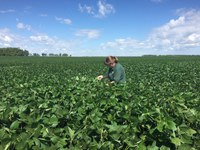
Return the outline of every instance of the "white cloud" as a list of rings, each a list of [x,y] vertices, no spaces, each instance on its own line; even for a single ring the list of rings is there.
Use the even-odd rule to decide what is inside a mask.
[[[63,18],[55,17],[55,19],[61,23],[69,25],[73,23],[72,22],[71,20],[66,18],[67,19]]]
[[[20,36],[13,33],[11,33],[11,31],[9,29],[5,28],[4,29],[0,29],[0,47],[23,47],[24,43],[28,42],[27,41],[27,38],[25,37]]]
[[[169,27],[175,27],[179,26],[184,25],[185,21],[185,17],[183,16],[180,17],[176,20],[173,19],[171,20],[170,21],[168,24]]]
[[[11,45],[7,43],[3,43],[5,44],[2,46],[7,47],[11,47]]]
[[[13,38],[11,34],[10,34],[8,29],[0,29],[0,41],[5,44],[11,43],[13,40]]]
[[[116,12],[115,11],[114,7],[110,4],[108,4],[101,0],[99,0],[98,2],[98,6],[99,10],[98,8],[99,15],[98,13],[97,17],[104,17],[108,14]]]
[[[44,44],[44,43],[48,45],[49,44],[54,44],[55,43],[53,39],[46,35],[39,35],[37,36],[30,36],[30,39],[33,41],[40,42]]]
[[[17,23],[17,28],[20,29],[25,29],[29,31],[31,30],[31,25],[25,24],[21,22]]]
[[[41,17],[48,17],[48,14],[40,14]]]
[[[19,48],[28,50],[31,53],[37,53],[41,54],[42,52],[58,54],[61,53],[65,53],[73,55],[77,55],[75,54],[79,52],[73,51],[76,47],[77,50],[77,45],[81,45],[79,41],[75,40],[72,40],[60,39],[56,37],[50,37],[47,35],[43,34],[37,35],[33,35],[29,37],[25,36],[18,35],[15,33],[10,33],[12,32],[8,29],[6,28],[4,29],[0,29],[0,47],[19,47]]]
[[[143,40],[139,40],[129,37],[119,38],[108,41],[103,42],[102,44],[96,45],[89,40],[83,40],[88,39],[98,38],[101,34],[100,30],[92,29],[82,29],[75,32],[75,36],[80,37],[72,40],[62,39],[55,37],[51,37],[45,34],[34,34],[28,37],[26,36],[20,36],[12,32],[8,29],[0,29],[0,47],[10,46],[15,47],[19,47],[23,49],[27,49],[28,51],[41,54],[42,52],[59,54],[57,53],[66,53],[71,54],[74,56],[89,56],[99,55],[103,56],[108,55],[134,56],[138,55],[151,54],[200,54],[200,10],[186,10],[182,9],[177,11],[178,18],[173,18],[167,22],[163,25],[152,30],[152,31],[147,38]],[[18,23],[17,27],[20,29],[28,29],[28,26],[22,23]],[[94,43],[98,42],[96,39]]]
[[[141,41],[131,38],[124,38],[120,39],[117,39],[113,41],[106,42],[101,44],[101,48],[104,53],[108,55],[112,55],[129,56],[138,56],[143,55],[149,52],[148,50],[150,50],[151,46],[149,45],[147,41]]]
[[[98,38],[100,35],[100,31],[99,30],[89,29],[80,29],[82,30],[78,30],[75,34],[75,36],[82,37],[86,37],[90,39]]]
[[[133,55],[156,54],[200,54],[200,11],[198,10],[182,10],[177,13],[179,15],[177,19],[171,19],[170,21],[163,25],[152,30],[152,31],[147,39],[143,41],[141,41],[131,38],[116,39],[112,41],[106,42],[101,44],[101,48],[105,51],[115,53],[122,55]]]
[[[85,4],[82,6],[79,2],[79,9],[81,12],[85,12],[94,16],[95,17],[100,18],[105,17],[110,14],[113,13],[115,13],[115,9],[113,5],[106,3],[106,1],[104,0],[99,0],[97,3],[97,6],[96,10],[93,6],[89,6]]]
[[[104,43],[101,44],[102,48],[105,49],[112,49],[121,50],[136,49],[145,48],[148,46],[143,43],[145,42],[138,41],[134,39],[130,38],[125,38],[123,39],[116,39],[116,40]]]
[[[6,35],[0,35],[0,39],[5,42],[8,42],[9,43],[13,41],[13,40],[10,36]]]
[[[16,11],[13,9],[9,9],[7,10],[0,10],[0,14],[10,13],[14,13]]]
[[[173,19],[169,21],[169,22],[162,26],[154,29],[152,33],[150,35],[149,41],[153,44],[155,48],[164,49],[174,50],[178,50],[192,47],[196,46],[200,46],[200,16],[200,11],[196,10],[185,11],[185,13],[182,9],[181,13],[179,12],[181,15],[177,18],[179,19]]]
[[[94,12],[94,8],[90,6],[84,5],[82,6],[79,2],[79,9],[81,12],[85,12],[89,14],[96,14]]]
[[[193,42],[197,41],[195,40],[200,38],[200,34],[192,33],[194,34],[189,35],[188,38],[189,41]]]

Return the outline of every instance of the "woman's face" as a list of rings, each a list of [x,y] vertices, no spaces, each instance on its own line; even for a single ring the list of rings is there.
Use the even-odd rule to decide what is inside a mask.
[[[111,61],[108,63],[108,67],[113,68],[114,68],[116,64],[115,61]]]

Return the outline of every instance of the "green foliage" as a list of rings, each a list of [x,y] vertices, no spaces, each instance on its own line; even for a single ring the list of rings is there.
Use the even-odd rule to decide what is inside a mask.
[[[28,56],[29,54],[30,53],[26,50],[22,50],[19,48],[15,48],[10,47],[6,48],[0,48],[0,56]]]
[[[199,107],[200,103],[200,57],[166,57],[120,58],[120,62],[126,68],[127,82],[125,85],[107,84],[107,82],[98,81],[94,78],[108,69],[102,63],[103,58],[72,58],[74,57],[60,58],[35,57],[23,58],[0,58],[0,149],[5,149],[9,150],[14,149],[18,150],[25,149],[85,149],[111,149],[166,150],[172,149],[189,150],[196,150],[200,149],[200,111]]]

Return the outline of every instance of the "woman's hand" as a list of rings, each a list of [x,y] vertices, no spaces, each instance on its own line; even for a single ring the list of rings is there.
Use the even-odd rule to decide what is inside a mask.
[[[103,75],[101,75],[97,76],[98,81],[99,80],[102,80],[103,79]]]

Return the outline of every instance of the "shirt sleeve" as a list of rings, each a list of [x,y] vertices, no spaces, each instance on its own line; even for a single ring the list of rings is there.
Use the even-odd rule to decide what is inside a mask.
[[[114,80],[115,82],[119,82],[121,78],[122,73],[122,69],[121,68],[117,68],[114,73]]]

